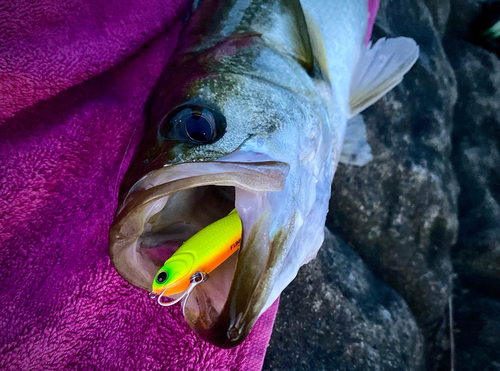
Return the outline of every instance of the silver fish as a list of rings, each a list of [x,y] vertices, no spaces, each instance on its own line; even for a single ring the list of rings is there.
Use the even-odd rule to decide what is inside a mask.
[[[177,48],[161,76],[150,98],[144,137],[136,156],[123,181],[118,209],[110,231],[110,255],[116,270],[131,284],[150,291],[155,274],[180,243],[212,222],[226,216],[235,206],[242,220],[243,229],[241,249],[215,270],[205,283],[197,285],[185,305],[185,319],[200,337],[220,347],[233,347],[243,341],[260,315],[271,305],[294,277],[301,265],[314,258],[322,242],[332,178],[339,160],[361,166],[371,159],[362,118],[357,114],[399,83],[418,57],[418,48],[413,40],[404,38],[381,40],[374,45],[364,46],[368,17],[367,0],[230,0],[205,0],[195,3],[192,14],[186,22]]]

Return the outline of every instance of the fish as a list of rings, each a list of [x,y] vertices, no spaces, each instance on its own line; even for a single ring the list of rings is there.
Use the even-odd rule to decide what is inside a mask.
[[[209,279],[194,288],[184,303],[184,319],[199,337],[221,348],[231,348],[242,343],[259,317],[279,296],[296,275],[300,267],[315,257],[322,244],[333,176],[339,162],[361,167],[372,159],[371,149],[366,140],[366,129],[361,112],[399,84],[418,58],[419,48],[412,39],[401,37],[366,44],[370,16],[368,0],[196,0],[183,26],[176,49],[166,65],[145,107],[144,136],[121,183],[118,208],[109,233],[109,253],[115,269],[130,284],[149,291],[158,271],[184,242],[210,224],[236,209],[242,224],[240,249],[211,272]]]
[[[239,249],[242,226],[238,215],[235,208],[227,216],[212,223],[190,238],[169,258],[158,272],[152,286],[152,293],[159,295],[173,295],[186,292],[191,284],[191,279],[198,271],[208,277],[210,273]]]

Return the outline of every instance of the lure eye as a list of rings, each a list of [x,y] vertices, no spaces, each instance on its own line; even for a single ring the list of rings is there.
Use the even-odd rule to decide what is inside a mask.
[[[164,283],[167,279],[168,275],[165,271],[163,271],[158,274],[156,279],[159,284],[160,284]]]
[[[160,136],[166,139],[178,140],[182,142],[198,145],[209,144],[214,142],[221,138],[225,132],[226,126],[226,121],[224,116],[215,111],[199,105],[187,104],[176,108],[163,119],[159,127],[159,132]]]

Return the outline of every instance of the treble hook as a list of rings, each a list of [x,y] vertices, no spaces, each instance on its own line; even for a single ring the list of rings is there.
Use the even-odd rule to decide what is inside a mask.
[[[185,299],[182,305],[183,307],[183,313],[185,305],[187,299],[191,293],[194,288],[199,284],[207,280],[209,275],[205,272],[197,271],[190,277],[190,284],[187,290],[178,298],[170,302],[162,302],[162,298],[167,288],[165,288],[157,298],[158,304],[165,307],[174,305],[183,299]]]

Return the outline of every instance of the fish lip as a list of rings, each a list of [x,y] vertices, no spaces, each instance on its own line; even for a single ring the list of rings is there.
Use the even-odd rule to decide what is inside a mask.
[[[151,171],[135,183],[119,207],[110,228],[109,239],[109,251],[111,260],[115,268],[124,279],[135,286],[150,291],[154,277],[144,273],[144,268],[141,264],[152,264],[154,262],[140,261],[141,257],[137,256],[136,244],[144,230],[147,208],[157,201],[181,190],[199,187],[205,185],[232,186],[251,192],[263,193],[283,190],[290,165],[277,161],[249,162],[239,162],[213,161],[211,162],[187,163],[174,165]],[[195,166],[199,174],[194,176],[188,176],[189,170]]]
[[[224,174],[228,174],[228,184],[224,184],[223,177],[214,177],[214,183],[204,181],[192,187],[198,187],[202,185],[223,185],[236,186],[237,183],[240,188],[256,192],[261,192],[278,191],[283,189],[285,179],[290,169],[289,165],[283,162],[268,160],[270,161],[249,162],[227,161],[215,161],[183,163],[166,166],[149,172],[138,180],[130,189],[118,209],[116,215],[119,216],[130,201],[134,200],[141,191],[145,191],[178,181],[179,189],[184,186],[186,180],[191,180],[195,178],[201,180],[211,175]],[[234,175],[235,172],[242,173],[252,172],[257,177],[263,181],[258,184],[250,179],[247,184],[238,182]],[[202,169],[199,175],[195,176],[188,176],[184,172],[193,172],[192,170],[195,166]]]

